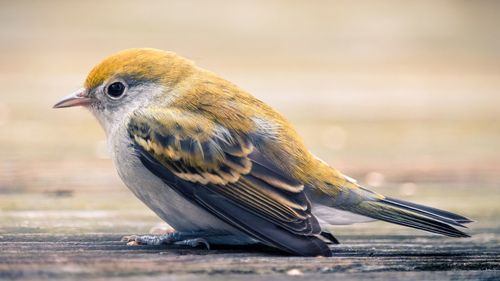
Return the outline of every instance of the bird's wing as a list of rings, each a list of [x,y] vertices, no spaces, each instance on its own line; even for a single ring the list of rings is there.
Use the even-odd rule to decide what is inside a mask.
[[[316,237],[321,231],[318,221],[311,213],[311,205],[303,189],[303,185],[282,171],[262,154],[245,134],[224,127],[199,115],[179,110],[159,108],[149,108],[135,113],[129,122],[128,130],[138,157],[149,170],[186,198],[200,206],[224,221],[253,237],[290,253],[311,256],[319,255],[328,256],[330,251],[323,241]]]

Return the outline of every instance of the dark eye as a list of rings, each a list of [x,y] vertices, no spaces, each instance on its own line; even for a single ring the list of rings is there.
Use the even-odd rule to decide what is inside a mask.
[[[125,85],[121,82],[114,82],[107,87],[107,94],[111,97],[116,99],[122,96],[125,90]]]

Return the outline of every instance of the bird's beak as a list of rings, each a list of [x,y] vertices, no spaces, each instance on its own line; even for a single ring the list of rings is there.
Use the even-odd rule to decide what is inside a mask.
[[[70,95],[64,98],[53,106],[53,108],[61,108],[79,106],[84,106],[88,105],[92,102],[91,98],[87,96],[85,88],[81,88]]]

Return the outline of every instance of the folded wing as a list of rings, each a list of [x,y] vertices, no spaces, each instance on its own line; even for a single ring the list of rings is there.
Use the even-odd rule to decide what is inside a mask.
[[[138,157],[148,169],[184,197],[200,206],[221,219],[260,241],[290,253],[304,256],[331,255],[330,250],[322,240],[317,237],[321,232],[317,219],[311,214],[311,205],[303,189],[303,185],[285,173],[270,161],[254,146],[246,135],[240,132],[223,127],[212,121],[180,110],[150,109],[137,112],[131,119],[128,130]]]

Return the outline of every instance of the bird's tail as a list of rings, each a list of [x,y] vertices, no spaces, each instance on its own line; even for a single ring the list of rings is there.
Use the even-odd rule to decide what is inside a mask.
[[[384,221],[448,236],[453,237],[469,237],[469,235],[454,227],[455,226],[465,228],[464,224],[472,222],[470,219],[447,211],[388,197],[381,196],[361,187],[359,187],[346,192],[353,192],[357,194],[357,198],[362,200],[354,200],[350,206],[338,206],[337,208],[343,209],[357,214]]]

